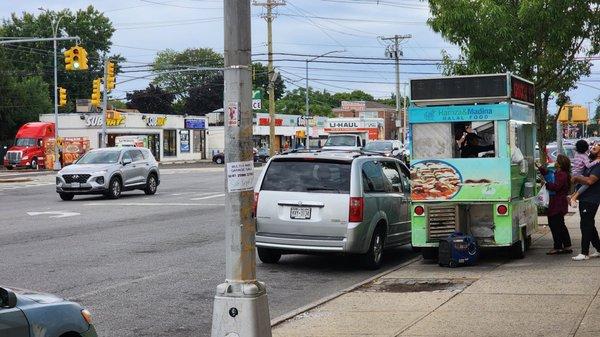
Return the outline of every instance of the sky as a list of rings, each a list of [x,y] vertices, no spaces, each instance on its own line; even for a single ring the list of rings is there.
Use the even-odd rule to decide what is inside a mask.
[[[395,90],[394,64],[387,60],[366,60],[360,58],[384,58],[387,44],[381,37],[410,34],[411,38],[402,42],[403,61],[400,67],[400,83],[407,83],[408,79],[439,76],[440,70],[434,60],[440,60],[442,49],[456,56],[459,49],[447,42],[425,24],[429,14],[427,2],[412,0],[287,0],[275,9],[277,16],[273,23],[273,53],[316,55],[336,51],[331,55],[345,58],[322,58],[316,61],[350,61],[354,64],[310,62],[309,67],[309,87],[336,93],[360,89],[378,98],[389,97]],[[115,28],[111,53],[119,53],[127,59],[127,65],[151,64],[157,52],[168,48],[178,51],[188,48],[211,48],[218,52],[223,53],[223,0],[105,0],[101,1],[63,0],[1,0],[0,5],[0,18],[8,18],[12,12],[39,12],[39,7],[55,10],[66,8],[74,10],[92,5],[109,17]],[[296,56],[275,54],[275,65],[290,90],[305,85],[305,56]],[[574,103],[589,105],[595,111],[595,100],[600,94],[600,61],[595,61],[591,76],[582,80],[577,88],[568,93]],[[266,60],[267,23],[261,16],[265,11],[262,6],[252,6],[252,52],[254,60]],[[113,94],[124,98],[127,91],[146,88],[149,79],[131,80],[119,85]],[[405,85],[401,85],[401,94],[409,88]],[[556,110],[555,104],[550,104],[550,111]],[[118,83],[125,78],[117,78]]]

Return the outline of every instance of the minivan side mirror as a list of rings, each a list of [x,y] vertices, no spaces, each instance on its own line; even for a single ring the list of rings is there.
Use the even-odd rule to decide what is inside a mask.
[[[125,158],[122,160],[123,166],[124,166],[132,163],[132,159],[130,158]]]
[[[0,289],[0,308],[12,308],[16,307],[17,303],[17,298],[15,293],[7,289],[1,288]]]

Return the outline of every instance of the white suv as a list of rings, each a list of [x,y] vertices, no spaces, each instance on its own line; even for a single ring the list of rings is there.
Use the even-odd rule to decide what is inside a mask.
[[[309,252],[339,252],[359,255],[365,266],[374,270],[380,266],[383,249],[411,243],[409,204],[410,190],[409,171],[401,161],[390,157],[365,155],[359,152],[327,151],[294,152],[276,156],[271,159],[259,178],[255,188],[255,211],[257,223],[256,243],[260,260],[265,263],[277,263],[282,254]]]

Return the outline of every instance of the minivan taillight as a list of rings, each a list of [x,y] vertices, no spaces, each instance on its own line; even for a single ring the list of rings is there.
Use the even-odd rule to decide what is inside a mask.
[[[255,192],[254,194],[253,205],[253,216],[256,217],[258,201],[259,201],[259,192]]]
[[[363,218],[364,200],[362,197],[350,197],[349,206],[349,222],[362,222]]]

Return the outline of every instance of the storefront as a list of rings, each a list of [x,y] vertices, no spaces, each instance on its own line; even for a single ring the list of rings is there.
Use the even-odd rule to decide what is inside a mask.
[[[327,133],[360,133],[365,135],[370,140],[385,139],[384,126],[384,118],[329,118],[326,126],[323,130]]]
[[[294,148],[298,146],[304,146],[306,139],[306,120],[300,115],[275,114],[275,150]],[[270,119],[269,114],[263,113],[257,113],[254,121],[253,130],[253,134],[254,146],[258,148],[265,147],[269,147],[270,123]],[[316,116],[309,120],[309,137],[311,147],[318,147],[320,139],[325,139],[327,135],[324,130],[327,118]]]
[[[206,159],[206,130],[208,123],[204,117],[186,117],[178,115],[168,115],[148,114],[129,112],[120,112],[108,112],[107,121],[107,134],[108,146],[139,146],[149,148],[157,159],[164,162],[174,161]],[[58,115],[58,134],[62,137],[87,137],[90,141],[90,148],[98,148],[101,144],[102,122],[102,115],[95,113],[70,113]],[[40,116],[40,121],[49,122],[54,122],[54,114],[44,114]]]

